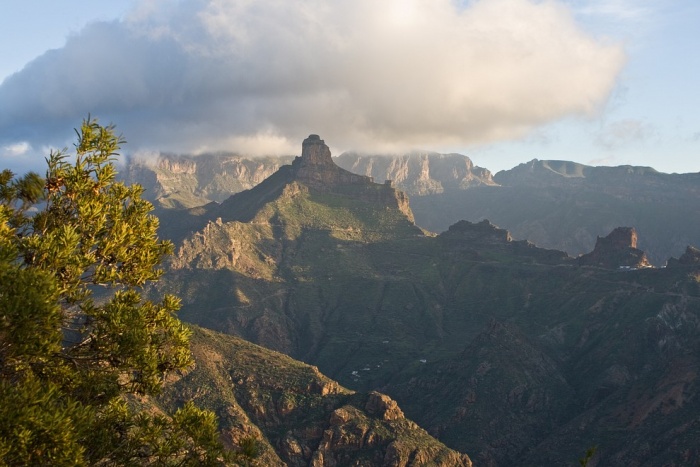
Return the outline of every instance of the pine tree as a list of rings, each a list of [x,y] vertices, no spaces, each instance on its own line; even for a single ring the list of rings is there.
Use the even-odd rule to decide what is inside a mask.
[[[141,197],[143,188],[116,182],[115,159],[123,140],[111,126],[103,126],[89,117],[78,132],[74,162],[70,162],[66,151],[51,151],[45,180],[32,172],[18,179],[9,171],[0,172],[0,463],[15,465],[219,465],[231,459],[219,443],[214,415],[188,404],[171,416],[140,410],[129,395],[157,395],[166,373],[184,369],[192,363],[189,347],[189,331],[175,316],[180,300],[168,294],[157,303],[141,299],[140,287],[162,275],[158,266],[173,245],[157,238],[158,219],[149,213],[153,206]]]

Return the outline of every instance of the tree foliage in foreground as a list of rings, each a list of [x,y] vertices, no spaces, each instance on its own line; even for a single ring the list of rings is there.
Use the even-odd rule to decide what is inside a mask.
[[[160,390],[165,373],[186,368],[191,362],[188,331],[175,316],[180,301],[170,294],[157,303],[141,299],[139,287],[160,277],[159,263],[172,249],[171,243],[157,239],[158,219],[151,215],[152,205],[141,198],[143,188],[117,183],[114,161],[122,141],[112,129],[87,118],[78,134],[74,163],[64,151],[50,152],[45,180],[32,172],[18,179],[9,171],[0,172],[0,463],[15,465],[217,465],[231,460],[218,441],[215,416],[188,403],[171,416],[140,410],[125,395],[154,395]]]

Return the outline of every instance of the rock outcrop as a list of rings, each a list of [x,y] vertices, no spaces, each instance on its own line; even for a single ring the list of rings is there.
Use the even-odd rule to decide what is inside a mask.
[[[511,242],[512,238],[510,234],[507,230],[501,229],[486,220],[476,223],[462,220],[453,225],[444,233],[441,236],[445,238],[458,238],[463,241],[469,243],[477,243],[481,245],[486,244],[501,244]]]
[[[651,267],[645,253],[637,248],[637,233],[635,229],[630,227],[618,227],[605,237],[598,237],[596,243],[594,250],[590,253],[579,256],[577,260],[580,266],[594,266],[612,269],[625,269]]]
[[[292,164],[292,171],[294,179],[314,190],[339,193],[343,193],[362,200],[396,206],[413,221],[413,215],[408,204],[408,198],[404,193],[393,188],[391,181],[387,180],[382,184],[376,184],[373,177],[356,174],[340,167],[333,161],[330,150],[323,140],[318,135],[312,134],[302,142],[302,155],[294,160]]]
[[[505,254],[522,259],[526,258],[530,261],[542,264],[562,264],[571,260],[564,252],[539,248],[527,241],[513,241],[511,234],[506,230],[498,227],[486,220],[475,223],[462,220],[449,227],[447,231],[437,236],[441,243],[448,245],[450,250],[453,254],[465,254],[472,259],[479,259],[483,260],[492,257]]]
[[[700,265],[700,249],[696,248],[692,246],[688,246],[686,250],[683,255],[679,258],[679,263],[685,265]]]
[[[685,251],[678,259],[674,258],[670,258],[667,263],[667,267],[684,266],[700,266],[700,249],[692,246],[688,246]]]

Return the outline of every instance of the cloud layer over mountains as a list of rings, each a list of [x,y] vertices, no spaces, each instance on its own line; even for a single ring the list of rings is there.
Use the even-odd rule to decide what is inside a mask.
[[[122,21],[93,23],[69,38],[63,48],[46,52],[0,84],[0,149],[32,148],[36,151],[44,145],[64,146],[73,137],[71,130],[89,113],[115,125],[129,140],[128,150],[165,150],[191,152],[222,149],[261,153],[296,153],[301,140],[311,132],[320,133],[333,148],[389,150],[404,147],[454,147],[519,137],[538,125],[569,115],[591,115],[602,107],[625,60],[621,48],[586,34],[575,22],[564,2],[524,0],[475,0],[458,5],[451,0],[351,0],[290,2],[277,0],[218,0],[144,1]]]

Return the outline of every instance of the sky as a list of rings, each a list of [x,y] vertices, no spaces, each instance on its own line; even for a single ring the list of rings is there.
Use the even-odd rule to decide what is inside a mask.
[[[700,172],[700,32],[700,3],[695,0],[284,0],[61,0],[3,0],[0,6],[0,167],[16,171],[41,170],[50,149],[72,148],[76,128],[89,113],[103,124],[113,123],[126,140],[122,153],[147,157],[162,151],[194,154],[228,150],[248,155],[299,154],[305,136],[319,133],[336,156],[346,150],[390,154],[413,150],[462,153],[494,173],[534,159],[570,160],[590,165],[646,165],[663,172]]]

